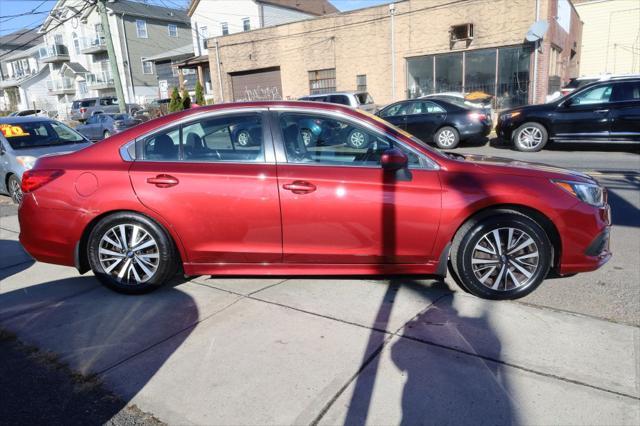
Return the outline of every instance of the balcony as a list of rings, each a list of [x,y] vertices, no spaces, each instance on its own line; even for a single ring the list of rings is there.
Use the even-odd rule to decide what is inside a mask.
[[[60,62],[69,61],[69,52],[66,46],[61,44],[56,44],[44,47],[39,49],[39,57],[41,61],[45,63],[56,62]]]
[[[106,43],[104,36],[100,35],[96,35],[95,37],[81,39],[80,50],[81,54],[92,54],[104,52],[107,50]]]
[[[0,80],[0,89],[3,89],[11,87],[16,87],[20,85],[22,81],[36,74],[38,70],[34,69],[29,69],[25,70],[16,71],[13,75],[9,75],[6,79]]]
[[[50,94],[55,95],[75,94],[75,86],[74,82],[71,78],[65,77],[66,78],[55,79],[47,81],[47,88]]]
[[[91,90],[95,90],[110,89],[114,88],[114,81],[111,72],[105,71],[100,71],[102,72],[87,74],[86,79],[87,88]]]

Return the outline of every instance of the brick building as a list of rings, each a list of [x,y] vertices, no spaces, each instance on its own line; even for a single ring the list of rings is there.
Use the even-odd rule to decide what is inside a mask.
[[[435,92],[480,90],[496,95],[496,104],[501,107],[540,102],[562,82],[577,74],[582,23],[569,0],[408,0],[395,3],[329,15],[297,22],[209,39],[209,55],[212,84],[216,102],[252,99],[295,99],[301,96],[325,91],[366,89],[379,104]],[[528,29],[537,19],[549,22],[549,28],[535,54],[534,43],[524,40]]]

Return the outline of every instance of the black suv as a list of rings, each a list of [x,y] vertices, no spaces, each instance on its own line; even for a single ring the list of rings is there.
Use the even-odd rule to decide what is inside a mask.
[[[496,131],[499,137],[511,141],[517,150],[531,152],[541,150],[550,139],[556,142],[592,142],[607,143],[612,142],[621,143],[640,142],[640,76],[636,77],[614,78],[609,80],[596,82],[585,86],[555,101],[545,104],[524,106],[507,110],[499,115]]]

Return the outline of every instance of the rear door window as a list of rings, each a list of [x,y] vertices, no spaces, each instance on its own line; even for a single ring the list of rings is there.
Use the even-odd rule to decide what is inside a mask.
[[[339,104],[350,106],[349,98],[345,95],[330,95],[329,98],[328,102],[330,103]]]
[[[640,101],[640,82],[622,82],[614,85],[611,100],[613,102],[636,101]]]

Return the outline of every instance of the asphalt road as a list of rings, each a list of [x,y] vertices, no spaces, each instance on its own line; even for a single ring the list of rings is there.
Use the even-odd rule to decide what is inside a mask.
[[[455,152],[499,156],[574,169],[590,173],[609,189],[609,195],[614,225],[611,244],[614,255],[611,261],[598,271],[560,279],[549,279],[533,293],[519,301],[523,303],[578,313],[636,326],[640,324],[640,147],[626,146],[580,145],[552,146],[538,153],[521,153],[493,143],[480,146],[462,145]],[[7,197],[0,196],[0,217],[16,214],[16,209]]]

